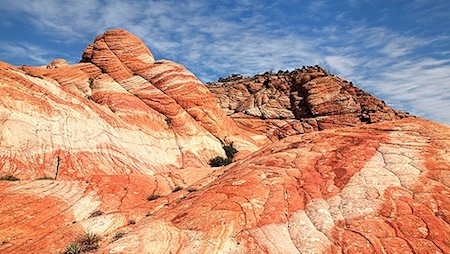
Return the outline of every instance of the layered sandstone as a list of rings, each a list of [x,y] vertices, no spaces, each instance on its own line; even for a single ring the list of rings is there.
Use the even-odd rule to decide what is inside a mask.
[[[410,119],[336,130],[328,130],[289,137],[265,148],[226,170],[222,176],[208,185],[140,222],[138,226],[125,237],[104,247],[101,252],[108,253],[129,253],[133,251],[143,253],[379,253],[450,253],[449,199],[450,161],[450,128],[445,126],[418,119]]]
[[[123,30],[111,30],[98,37],[86,49],[79,64],[71,65],[57,59],[46,67],[16,67],[0,62],[0,160],[0,176],[14,175],[22,181],[0,181],[0,253],[60,253],[79,236],[89,232],[102,236],[97,253],[450,253],[450,127],[406,115],[389,107],[377,99],[318,67],[306,68],[287,73],[267,74],[251,78],[236,76],[221,80],[222,85],[205,86],[180,64],[165,60],[156,60],[140,39]],[[225,155],[221,145],[232,143],[240,152],[233,163],[225,167],[210,168],[207,164],[211,157]],[[209,88],[215,93],[220,102],[219,106]],[[228,94],[228,99],[218,93]]]
[[[211,93],[195,76],[181,65],[165,60],[155,61],[151,53],[139,38],[123,30],[111,30],[100,36],[85,50],[81,63],[69,66],[61,60],[54,61],[46,68],[25,67],[19,68],[4,64],[0,66],[0,97],[0,129],[2,133],[0,141],[0,171],[5,174],[12,174],[24,179],[34,179],[45,176],[61,179],[69,179],[97,174],[142,174],[151,175],[162,172],[169,172],[175,168],[206,167],[209,160],[217,155],[224,156],[222,145],[232,142],[244,153],[254,151],[260,142],[252,139],[221,111]]]
[[[265,142],[265,138],[242,130],[220,110],[211,93],[194,75],[179,64],[163,60],[155,60],[152,54],[139,38],[123,30],[111,30],[98,37],[87,47],[79,64],[69,65],[65,60],[57,59],[46,67],[16,67],[0,62],[0,134],[0,176],[13,175],[23,181],[11,183],[0,181],[0,189],[2,200],[1,211],[0,252],[30,253],[52,253],[73,241],[83,232],[94,232],[105,235],[163,207],[172,199],[168,195],[177,190],[192,185],[201,179],[215,178],[215,174],[208,164],[209,160],[216,156],[225,156],[222,146],[231,143],[241,151],[242,156],[255,150]],[[151,204],[147,200],[149,196],[163,197]],[[102,211],[103,217],[89,217],[97,211]],[[24,181],[37,179],[57,179],[53,180]]]
[[[268,146],[240,161],[220,169],[196,169],[196,176],[186,170],[175,170],[169,174],[152,177],[141,175],[92,176],[88,181],[52,180],[0,182],[2,197],[0,225],[1,250],[6,253],[57,253],[84,232],[95,232],[103,237],[98,253],[367,253],[450,253],[450,205],[450,156],[450,128],[420,119],[407,119],[341,129],[333,129],[292,136]],[[151,201],[146,200],[151,193],[161,196]],[[177,182],[167,183],[167,179],[176,179]],[[102,211],[101,215],[93,216],[96,211]]]
[[[401,119],[409,115],[391,108],[382,101],[354,86],[351,82],[332,75],[319,66],[313,66],[289,71],[274,73],[266,73],[252,77],[245,77],[241,75],[233,75],[226,78],[222,78],[217,82],[208,84],[208,88],[214,93],[223,110],[244,128],[258,130],[276,138],[283,138],[287,136],[332,128],[336,128],[348,126],[353,126],[363,123],[373,123]]]

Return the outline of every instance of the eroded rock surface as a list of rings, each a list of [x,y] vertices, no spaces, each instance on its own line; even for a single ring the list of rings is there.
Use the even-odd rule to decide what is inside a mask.
[[[2,173],[15,175],[23,179],[34,179],[45,176],[69,179],[97,174],[129,174],[140,173],[150,175],[160,172],[168,172],[174,168],[197,167],[206,167],[209,160],[217,155],[224,156],[222,144],[233,142],[243,153],[255,151],[262,141],[254,141],[247,132],[238,128],[235,123],[219,109],[212,94],[194,75],[179,64],[164,60],[156,61],[140,39],[124,30],[111,30],[100,36],[84,51],[82,63],[65,67],[57,61],[52,62],[49,69],[30,67],[17,68],[3,63],[0,67],[0,132],[0,169]]]
[[[216,156],[226,156],[222,146],[232,142],[243,156],[254,151],[266,142],[267,138],[240,129],[218,106],[213,95],[194,75],[179,64],[164,60],[155,60],[152,54],[140,39],[126,31],[117,29],[108,31],[95,39],[86,49],[79,64],[69,65],[62,59],[53,60],[47,67],[13,66],[0,62],[0,168],[0,177],[11,175],[20,178],[21,182],[0,181],[1,216],[0,223],[0,253],[57,253],[84,232],[94,232],[104,236],[114,232],[119,228],[126,230],[130,223],[156,211],[188,192],[185,188],[192,185],[202,186],[215,178],[215,171],[208,166],[209,160]],[[92,217],[96,212],[102,214],[97,217]]]
[[[450,195],[450,128],[419,119],[410,119],[336,130],[328,130],[289,137],[269,146],[228,168],[223,175],[200,190],[158,212],[151,217],[143,219],[138,227],[122,239],[108,245],[102,251],[106,253],[127,253],[134,251],[145,253],[217,253],[221,252],[230,253],[450,253],[449,199]]]
[[[86,49],[79,64],[67,65],[62,61],[55,61],[47,67],[14,67],[0,61],[0,176],[14,175],[22,181],[0,181],[0,253],[60,253],[79,236],[89,232],[102,236],[97,253],[450,253],[450,127],[404,115],[346,82],[328,74],[319,67],[298,70],[292,73],[260,76],[261,82],[239,83],[246,78],[237,76],[224,81],[234,84],[210,89],[230,94],[228,105],[219,97],[230,118],[219,107],[213,94],[191,73],[181,65],[170,61],[155,59],[139,38],[123,30],[111,30],[98,37]],[[221,145],[232,143],[240,151],[231,165],[211,169],[207,164],[211,157],[225,155]]]
[[[290,135],[299,134],[326,129],[357,125],[363,123],[373,123],[401,119],[409,115],[392,109],[382,101],[356,87],[350,82],[330,74],[319,66],[299,68],[291,72],[287,71],[275,73],[267,73],[250,77],[245,77],[241,75],[234,75],[221,79],[217,82],[208,84],[208,88],[215,94],[221,107],[242,127],[250,130],[255,129],[279,139]]]
[[[54,60],[50,63],[48,64],[46,68],[49,69],[54,69],[59,68],[65,66],[69,65],[68,64],[66,60],[64,59],[56,59]]]

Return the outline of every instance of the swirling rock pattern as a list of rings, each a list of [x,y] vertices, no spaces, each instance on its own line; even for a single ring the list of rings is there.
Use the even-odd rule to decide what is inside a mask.
[[[5,173],[16,175],[23,179],[35,179],[42,176],[48,176],[69,179],[97,174],[120,174],[141,173],[149,175],[160,172],[167,172],[175,168],[194,167],[206,167],[210,158],[219,155],[224,156],[221,142],[233,142],[241,150],[251,152],[257,149],[259,142],[254,141],[220,110],[208,89],[190,72],[181,65],[167,61],[156,61],[140,39],[124,30],[111,30],[98,37],[84,52],[82,62],[76,65],[55,67],[60,60],[51,63],[52,68],[14,67],[4,64],[0,67],[0,87],[1,97],[0,118],[2,135],[0,142],[0,169]]]
[[[266,147],[227,169],[223,175],[200,190],[158,212],[151,218],[144,219],[139,227],[124,238],[105,247],[105,253],[128,253],[133,250],[151,253],[168,253],[178,251],[182,253],[327,253],[446,253],[450,252],[449,197],[450,163],[449,157],[450,141],[450,128],[419,119],[410,119],[336,130],[328,130],[289,137]]]
[[[97,253],[450,253],[450,127],[406,115],[390,108],[377,99],[314,66],[288,74],[289,79],[261,76],[261,82],[242,84],[250,95],[236,87],[240,80],[229,86],[208,88],[180,64],[165,60],[156,60],[140,39],[124,30],[110,30],[96,38],[86,49],[79,64],[67,65],[59,59],[46,67],[16,67],[0,62],[0,176],[11,174],[22,181],[0,181],[0,253],[60,253],[81,234],[91,232],[102,236]],[[233,163],[225,167],[211,168],[206,164],[211,157],[224,154],[222,143],[232,143],[240,150]],[[209,88],[217,95],[220,90],[229,92],[229,98],[218,96],[221,106],[231,118],[222,112]]]
[[[382,101],[356,87],[350,82],[330,74],[320,66],[310,66],[292,71],[273,73],[268,72],[250,77],[246,77],[236,74],[226,78],[221,78],[218,82],[208,83],[208,87],[215,95],[223,110],[235,120],[243,128],[257,130],[261,133],[265,133],[277,140],[287,136],[332,128],[338,128],[348,126],[353,126],[363,123],[373,123],[400,119],[410,116],[403,112],[392,109]]]

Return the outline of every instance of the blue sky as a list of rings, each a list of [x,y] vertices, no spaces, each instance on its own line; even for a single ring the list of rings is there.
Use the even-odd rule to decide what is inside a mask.
[[[418,116],[450,125],[450,0],[383,0],[301,1],[297,0],[275,1],[255,1],[251,0],[229,1],[182,1],[178,0],[156,1],[52,0],[1,0],[0,5],[0,60],[16,65],[45,65],[55,58],[65,58],[71,63],[78,63],[85,47],[98,35],[110,28],[124,28],[142,38],[157,59],[169,59],[183,64],[204,82],[214,81],[221,77],[236,73],[252,75],[270,70],[291,70],[302,66],[319,64],[333,73],[351,81],[359,87],[373,94],[395,108],[407,111]]]

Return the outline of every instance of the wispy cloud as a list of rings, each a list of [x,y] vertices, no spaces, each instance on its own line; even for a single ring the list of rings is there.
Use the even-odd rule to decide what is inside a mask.
[[[0,42],[0,58],[13,57],[31,60],[31,64],[45,65],[49,63],[52,59],[52,52],[38,46],[23,42],[14,44],[4,42]]]
[[[411,53],[417,48],[431,43],[430,42],[419,38],[409,37],[405,37],[397,36],[388,41],[387,45],[382,48],[382,52],[384,53],[389,57],[390,57],[394,58],[403,56]]]
[[[94,37],[108,28],[122,27],[140,36],[158,58],[170,59],[184,64],[203,81],[215,81],[218,77],[236,73],[250,75],[272,69],[292,69],[306,65],[320,64],[338,75],[351,80],[356,84],[392,104],[416,114],[450,124],[449,98],[450,70],[449,55],[439,49],[450,42],[447,34],[427,34],[426,30],[395,30],[379,23],[388,18],[392,11],[388,7],[382,14],[386,16],[371,23],[366,18],[356,19],[360,8],[373,3],[368,1],[363,5],[358,1],[349,0],[343,4],[345,8],[331,1],[306,2],[297,0],[283,1],[208,1],[204,0],[190,1],[139,1],[69,0],[63,1],[49,0],[29,1],[3,0],[0,9],[2,16],[16,16],[31,24],[52,39],[71,44],[80,43],[87,45]],[[417,0],[402,7],[416,19],[425,18],[432,25],[434,12],[439,18],[445,11],[445,1],[439,0],[433,4],[424,0]],[[32,53],[31,44],[13,44],[3,40],[3,55],[8,51],[19,56]],[[48,49],[41,45],[41,54],[35,53],[29,57],[39,64],[48,61]],[[433,55],[426,51],[434,47]],[[328,18],[328,23],[319,23]]]
[[[346,77],[356,75],[358,71],[356,69],[359,65],[359,60],[350,56],[346,56],[333,55],[329,56],[325,56],[325,62],[328,66],[341,75]]]
[[[395,33],[384,28],[356,28],[349,30],[351,34],[358,30],[358,36],[349,38],[344,48],[338,47],[334,49],[341,54],[325,56],[325,64],[335,73],[351,80],[359,86],[385,100],[388,104],[416,115],[435,120],[444,123],[450,123],[450,95],[450,59],[438,59],[433,57],[417,54],[425,47],[430,47],[433,43],[442,40],[438,37],[424,39]],[[356,43],[361,46],[355,47]]]

